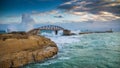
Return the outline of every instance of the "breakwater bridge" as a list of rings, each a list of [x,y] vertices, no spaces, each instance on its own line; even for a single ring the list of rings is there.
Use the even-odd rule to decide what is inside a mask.
[[[59,34],[58,33],[58,31],[63,30],[63,34],[66,35],[70,34],[70,30],[65,29],[62,27],[54,25],[45,25],[47,26],[42,26],[31,30],[27,32],[28,34],[37,35],[40,33],[41,33],[42,30],[50,30],[55,32],[55,35]]]

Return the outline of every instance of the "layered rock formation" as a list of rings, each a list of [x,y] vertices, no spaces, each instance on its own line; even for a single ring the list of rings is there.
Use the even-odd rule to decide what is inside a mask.
[[[1,35],[0,36],[0,68],[6,68],[19,67],[29,63],[40,61],[44,60],[53,56],[56,54],[57,54],[58,49],[55,43],[49,39],[42,36],[30,35],[13,34],[3,34]]]

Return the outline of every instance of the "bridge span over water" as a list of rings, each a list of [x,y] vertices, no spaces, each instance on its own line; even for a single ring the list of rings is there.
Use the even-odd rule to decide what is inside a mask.
[[[57,35],[59,30],[63,30],[63,34],[65,34],[67,32],[68,33],[69,32],[70,34],[70,31],[66,29],[65,29],[62,27],[54,25],[45,25],[47,26],[42,26],[31,30],[27,32],[29,33],[27,34],[39,35],[37,34],[41,33],[42,30],[50,30],[55,32],[55,35]]]

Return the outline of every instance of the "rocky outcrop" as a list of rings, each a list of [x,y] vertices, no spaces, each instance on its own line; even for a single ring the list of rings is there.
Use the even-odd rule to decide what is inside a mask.
[[[77,34],[73,33],[69,30],[63,30],[63,35],[66,36],[75,35]]]
[[[55,43],[49,39],[42,36],[30,35],[13,34],[12,34],[4,34],[0,35],[0,68],[11,68],[18,67],[22,66],[26,64],[35,62],[42,61],[55,55],[56,54],[57,54],[58,49]]]
[[[63,30],[63,35],[71,35],[71,31],[69,30]]]

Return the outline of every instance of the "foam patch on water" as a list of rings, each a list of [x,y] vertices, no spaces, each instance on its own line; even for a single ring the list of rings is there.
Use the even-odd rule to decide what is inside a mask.
[[[74,30],[76,31],[72,31],[70,32],[78,35],[80,35],[78,34],[82,31],[78,30]]]
[[[48,36],[48,38],[49,38],[56,43],[60,51],[62,49],[63,50],[65,46],[69,46],[69,44],[79,42],[80,40],[78,37],[80,36],[53,36],[55,37],[51,36],[53,37]]]
[[[59,62],[57,61],[47,61],[49,62],[38,64],[35,65],[48,65],[53,64]]]
[[[61,57],[57,59],[65,60],[70,59],[70,57]]]
[[[70,43],[79,42],[81,40],[75,36],[76,37],[72,36],[55,36],[53,37],[49,37],[50,39],[56,43],[61,43],[59,44],[64,43],[65,44],[66,43]]]

